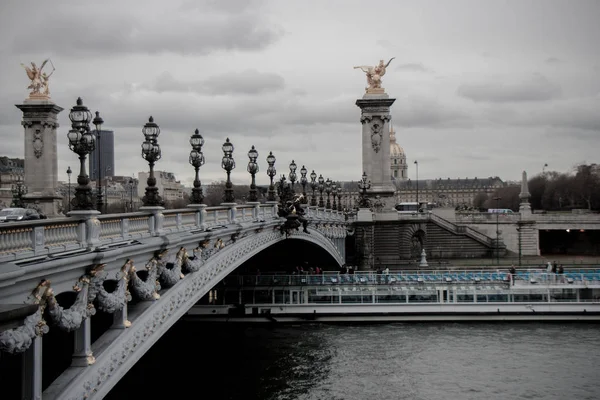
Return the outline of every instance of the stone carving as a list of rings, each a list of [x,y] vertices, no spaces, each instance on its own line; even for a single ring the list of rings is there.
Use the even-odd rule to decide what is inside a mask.
[[[104,270],[105,264],[100,264],[91,269],[88,273],[91,278],[90,290],[88,299],[90,303],[96,298],[98,306],[100,310],[111,314],[122,309],[127,302],[131,300],[131,295],[128,290],[128,284],[130,276],[135,269],[132,260],[128,259],[117,274],[116,279],[117,283],[115,288],[110,292],[105,288],[104,284],[108,275]]]
[[[0,333],[0,351],[12,354],[16,353],[20,353],[28,349],[36,336],[41,336],[49,331],[47,324],[43,318],[43,314],[47,303],[47,293],[51,282],[47,280],[42,280],[36,287],[28,298],[27,303],[40,305],[38,310],[33,314],[25,318],[24,325]]]
[[[375,66],[355,66],[354,69],[360,69],[367,74],[366,75],[368,85],[365,89],[367,93],[383,93],[384,91],[381,85],[381,78],[386,74],[386,69],[395,57],[392,57],[388,62],[384,64],[384,60],[380,60],[379,64]]]
[[[27,88],[31,90],[29,98],[43,98],[48,99],[50,94],[49,87],[49,78],[53,73],[55,69],[51,60],[47,59],[43,61],[42,66],[38,67],[35,62],[31,62],[31,67],[24,65],[26,64],[21,63],[21,65],[26,71],[27,75],[30,80],[30,84]],[[42,71],[49,61],[52,66],[53,70],[48,74]]]
[[[183,255],[183,267],[185,271],[189,273],[198,271],[202,266],[205,262],[202,256],[203,252],[208,246],[210,242],[209,240],[205,240],[195,249],[193,251],[193,256],[190,258],[186,250]]]
[[[44,144],[43,141],[42,134],[40,129],[36,129],[33,133],[33,135],[32,146],[34,150],[34,154],[36,158],[40,158],[42,156],[43,152],[42,152]]]
[[[158,261],[157,266],[159,277],[161,281],[163,287],[170,287],[174,285],[181,279],[183,279],[184,276],[182,272],[182,264],[185,251],[185,247],[181,247],[180,249],[174,257],[161,257]]]
[[[68,332],[73,331],[80,327],[84,319],[95,314],[96,310],[89,302],[88,293],[90,279],[86,276],[82,276],[73,288],[74,291],[78,293],[76,300],[72,306],[66,309],[59,305],[53,293],[52,288],[49,287],[46,293],[47,298],[49,315],[52,322],[61,329]]]
[[[217,238],[214,243],[214,244],[211,249],[210,247],[206,250],[202,251],[201,256],[202,260],[205,261],[214,254],[219,251],[225,247],[225,244],[221,238]]]
[[[383,133],[382,135],[383,130],[384,122],[381,118],[376,117],[372,119],[371,128],[371,140],[373,149],[377,154],[381,148],[382,138],[383,140]]]
[[[146,301],[159,299],[161,297],[157,292],[162,288],[158,280],[158,265],[159,259],[163,256],[165,252],[162,253],[157,253],[145,266],[146,271],[141,271],[138,273],[133,267],[131,270],[131,277],[130,277],[132,292],[141,300]],[[145,278],[139,274],[143,275],[146,274]]]

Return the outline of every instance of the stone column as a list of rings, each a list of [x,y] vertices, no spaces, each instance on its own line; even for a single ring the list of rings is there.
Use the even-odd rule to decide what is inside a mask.
[[[91,323],[90,318],[85,318],[79,328],[75,332],[75,337],[74,352],[71,365],[78,367],[86,367],[93,364],[95,361],[92,351],[91,344]]]
[[[24,183],[27,187],[29,193],[24,196],[24,201],[27,207],[34,208],[49,217],[56,217],[62,214],[62,197],[57,194],[58,184],[57,137],[56,128],[59,126],[57,116],[64,109],[54,104],[49,98],[44,99],[26,99],[23,104],[16,105],[23,113],[22,124],[24,128]]]
[[[196,225],[197,225],[199,229],[204,230],[206,229],[206,209],[207,205],[205,204],[190,204],[186,207],[196,210]]]
[[[152,217],[151,236],[161,236],[163,233],[163,226],[164,216],[162,212],[165,208],[161,206],[143,206],[139,208],[139,211],[148,211],[152,213]]]
[[[519,212],[521,213],[521,216],[526,218],[531,217],[532,213],[529,201],[530,195],[528,188],[527,174],[526,171],[523,171],[522,174],[521,191],[519,195],[520,200],[521,200],[519,208]]]
[[[371,186],[367,193],[371,199],[378,195],[385,204],[384,209],[393,208],[395,204],[394,194],[396,189],[391,179],[389,124],[391,120],[390,107],[396,100],[391,98],[385,93],[366,93],[363,98],[356,101],[356,105],[361,108],[362,138],[362,162],[363,170],[371,182]]]
[[[37,335],[32,339],[32,343],[28,349],[23,353],[22,374],[22,394],[21,398],[25,400],[42,400],[42,337]]]

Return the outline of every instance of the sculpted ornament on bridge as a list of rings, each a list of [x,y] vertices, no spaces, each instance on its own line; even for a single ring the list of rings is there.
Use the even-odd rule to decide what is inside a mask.
[[[354,69],[360,69],[367,74],[366,75],[368,85],[365,89],[367,93],[384,93],[384,90],[381,86],[381,78],[386,74],[386,69],[390,64],[395,57],[392,57],[388,62],[384,64],[384,60],[380,60],[379,64],[374,66],[369,66],[365,65],[359,66],[355,66]]]
[[[31,68],[22,63],[21,66],[25,69],[30,82],[28,89],[32,89],[28,98],[35,99],[49,99],[50,95],[49,88],[49,80],[55,69],[50,59],[45,59],[40,67],[37,67],[36,62],[31,62]],[[44,68],[49,61],[53,69],[49,74],[43,71]]]

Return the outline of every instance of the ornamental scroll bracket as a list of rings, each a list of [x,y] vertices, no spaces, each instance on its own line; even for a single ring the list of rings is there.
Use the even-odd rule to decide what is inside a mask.
[[[44,143],[43,142],[42,132],[41,129],[36,128],[33,133],[32,146],[34,150],[34,154],[36,158],[40,158],[42,156],[43,152]]]

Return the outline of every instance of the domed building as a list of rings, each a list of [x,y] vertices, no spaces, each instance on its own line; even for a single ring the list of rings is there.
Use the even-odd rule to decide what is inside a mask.
[[[390,153],[391,175],[391,179],[397,181],[403,181],[407,179],[407,169],[406,156],[404,151],[402,147],[397,143],[395,133],[390,123]]]

